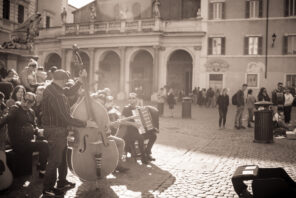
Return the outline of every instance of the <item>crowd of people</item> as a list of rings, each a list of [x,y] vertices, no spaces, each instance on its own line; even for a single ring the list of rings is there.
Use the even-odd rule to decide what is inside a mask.
[[[1,109],[0,128],[7,126],[7,135],[5,144],[10,146],[17,154],[39,152],[39,161],[38,165],[39,173],[39,177],[43,179],[43,196],[52,197],[63,195],[65,189],[74,187],[75,183],[70,182],[66,179],[67,175],[68,167],[66,160],[67,144],[67,137],[69,134],[69,127],[90,128],[98,128],[98,123],[90,118],[87,120],[82,120],[75,118],[71,115],[72,107],[83,98],[88,93],[91,99],[103,105],[111,121],[106,137],[115,141],[119,154],[118,164],[115,171],[121,172],[125,172],[129,170],[124,164],[122,155],[138,142],[141,160],[144,165],[154,160],[151,150],[157,137],[158,127],[158,110],[152,107],[147,107],[151,115],[154,128],[142,134],[139,130],[141,123],[135,122],[135,118],[129,119],[135,109],[139,109],[138,102],[137,93],[129,93],[128,98],[128,105],[124,107],[122,113],[115,104],[110,89],[98,90],[90,94],[86,90],[83,85],[87,76],[86,70],[82,70],[76,78],[72,77],[71,73],[53,66],[46,72],[41,68],[35,60],[31,59],[28,64],[19,75],[15,70],[11,69],[6,72],[3,68],[0,72],[1,77],[0,88]],[[148,139],[147,145],[143,142]],[[58,170],[58,178],[56,173]]]
[[[277,125],[284,126],[284,128],[289,129],[289,125],[291,125],[291,113],[292,107],[296,102],[295,88],[288,87],[284,87],[283,83],[279,82],[278,87],[271,92],[271,98],[269,95],[265,87],[260,88],[257,97],[254,93],[254,89],[248,88],[248,84],[243,84],[241,88],[230,97],[228,94],[229,89],[225,88],[221,90],[219,89],[208,88],[208,89],[196,87],[188,95],[192,97],[192,103],[201,106],[199,107],[218,108],[219,117],[218,122],[219,129],[224,129],[227,118],[228,107],[231,103],[236,106],[236,111],[234,123],[234,128],[238,130],[247,128],[253,128],[254,118],[255,103],[262,101],[271,102],[273,107],[274,121]],[[167,103],[169,108],[170,114],[173,118],[173,112],[174,106],[178,100],[179,95],[174,92],[171,87],[167,93],[167,89],[164,87],[158,91],[158,108],[161,116],[163,115],[164,109],[164,104]],[[247,121],[247,126],[242,125],[245,118]],[[244,113],[246,109],[247,114]]]

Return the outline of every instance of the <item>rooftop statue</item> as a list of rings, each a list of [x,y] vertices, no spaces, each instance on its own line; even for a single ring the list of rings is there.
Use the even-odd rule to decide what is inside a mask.
[[[41,19],[41,15],[40,13],[36,13],[31,16],[23,23],[18,25],[18,27],[14,29],[11,33],[11,40],[3,43],[2,46],[5,49],[19,49],[30,50],[32,49],[32,45],[35,37],[39,35],[39,28]]]
[[[63,24],[67,23],[66,22],[67,14],[66,8],[64,7],[62,12],[61,15],[61,19]]]
[[[159,0],[155,0],[153,3],[153,16],[156,18],[160,18],[160,12],[159,8],[160,4]]]
[[[92,4],[90,7],[90,20],[91,22],[95,21],[96,17],[96,9],[95,4]]]

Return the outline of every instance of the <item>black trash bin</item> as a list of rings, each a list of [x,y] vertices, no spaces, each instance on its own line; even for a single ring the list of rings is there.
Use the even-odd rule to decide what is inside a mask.
[[[255,103],[256,111],[254,112],[255,118],[254,137],[254,142],[259,143],[273,143],[273,131],[272,116],[272,112],[271,107],[272,103],[271,102],[261,101],[263,102],[259,102]]]
[[[191,108],[192,98],[190,97],[183,97],[182,100],[182,118],[191,118]]]

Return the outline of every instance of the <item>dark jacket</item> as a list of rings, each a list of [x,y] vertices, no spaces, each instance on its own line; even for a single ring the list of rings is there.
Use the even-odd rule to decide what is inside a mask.
[[[227,110],[229,105],[229,96],[227,95],[219,95],[217,99],[217,104],[219,108],[219,109],[223,110]]]
[[[284,92],[278,89],[275,89],[272,93],[272,103],[275,105],[284,105],[285,101]]]
[[[17,147],[20,145],[25,145],[33,139],[33,135],[36,134],[37,130],[36,127],[37,125],[35,121],[35,114],[33,110],[32,109],[26,110],[25,110],[18,104],[16,104],[11,107],[8,113],[9,114],[4,115],[0,120],[0,128],[1,128],[6,124],[8,124],[8,134],[10,141],[10,142],[13,147]]]
[[[169,95],[168,93],[167,100],[168,105],[172,105],[172,106],[176,104],[176,102],[175,97],[173,93],[170,93]]]
[[[259,93],[257,99],[258,97],[258,101],[270,101],[270,98],[267,94],[265,95]]]
[[[237,97],[237,105],[238,107],[243,106],[245,105],[244,92],[241,90],[239,90],[236,95]]]

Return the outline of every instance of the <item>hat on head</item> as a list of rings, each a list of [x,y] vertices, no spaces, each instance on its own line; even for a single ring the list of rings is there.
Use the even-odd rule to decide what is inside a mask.
[[[56,70],[53,74],[54,81],[55,80],[68,80],[70,77],[68,73],[66,71],[62,69],[60,69]]]
[[[51,66],[49,70],[48,71],[53,73],[54,72],[58,69],[56,66]]]

